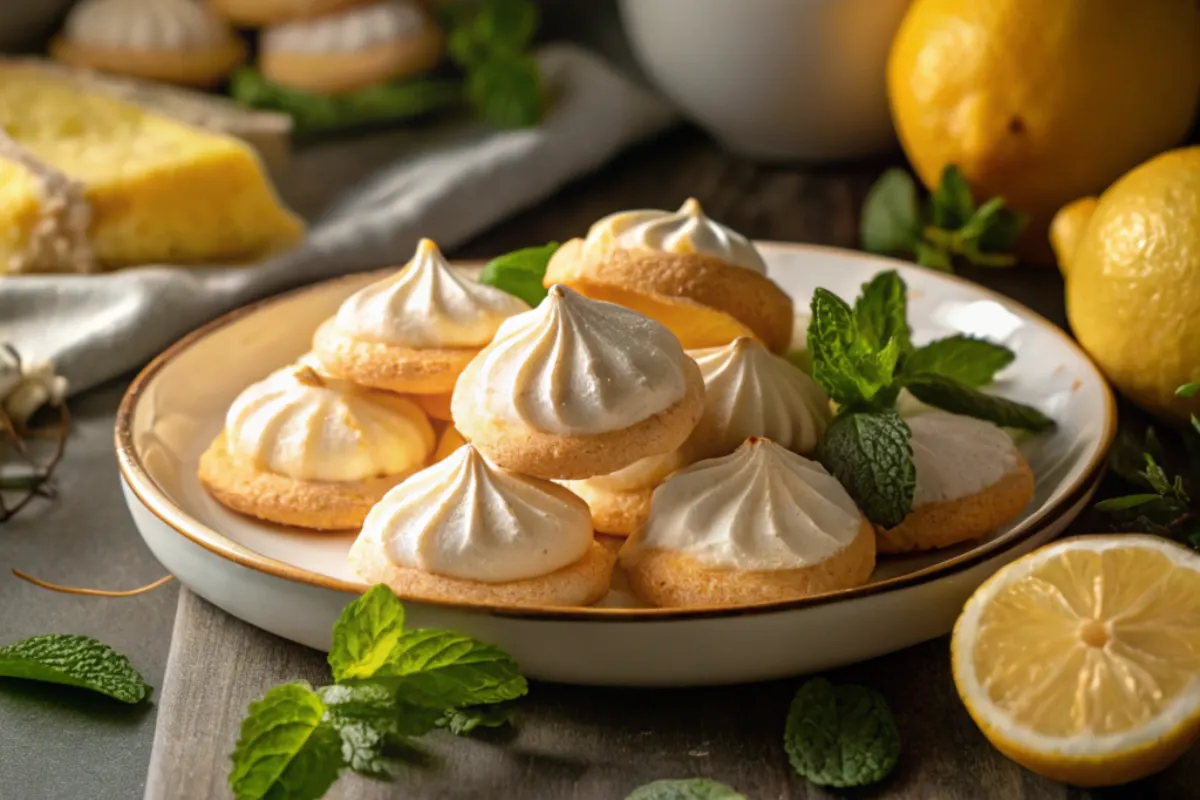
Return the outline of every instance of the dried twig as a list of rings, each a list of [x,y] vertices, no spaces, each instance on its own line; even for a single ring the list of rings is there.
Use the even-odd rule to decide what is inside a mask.
[[[10,571],[16,577],[44,589],[67,594],[112,598],[133,597],[151,591],[173,580],[174,576],[169,574],[147,585],[129,590],[107,590],[73,587],[49,583],[14,568]]]

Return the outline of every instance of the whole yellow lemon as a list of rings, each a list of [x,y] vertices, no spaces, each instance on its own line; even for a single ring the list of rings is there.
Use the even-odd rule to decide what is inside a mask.
[[[935,186],[945,165],[957,163],[979,199],[1001,194],[1010,206],[1031,215],[1019,251],[1029,259],[1050,260],[1045,231],[1055,211],[1073,198],[1098,192],[1136,164],[1178,143],[1187,131],[1200,95],[1200,5],[1190,0],[914,0],[904,19],[890,52],[887,81],[893,117],[903,148],[925,185]]]
[[[1051,237],[1066,279],[1068,319],[1076,336],[1117,389],[1146,410],[1169,419],[1184,420],[1197,402],[1175,397],[1174,392],[1179,385],[1200,379],[1200,147],[1188,147],[1164,153],[1131,170],[1097,199],[1083,198],[1064,207],[1052,222]]]

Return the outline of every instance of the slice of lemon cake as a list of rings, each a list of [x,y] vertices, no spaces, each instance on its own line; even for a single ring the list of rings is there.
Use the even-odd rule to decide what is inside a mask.
[[[252,147],[234,138],[199,130],[98,92],[83,90],[66,79],[0,60],[0,273],[63,271],[85,272],[151,263],[213,264],[249,261],[294,242],[303,232],[303,223],[280,203]]]

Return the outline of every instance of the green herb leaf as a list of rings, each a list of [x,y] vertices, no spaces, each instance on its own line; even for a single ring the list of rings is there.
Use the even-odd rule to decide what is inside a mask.
[[[231,756],[233,767],[229,777],[229,784],[237,800],[257,800],[262,797],[291,800],[315,800],[323,796],[336,779],[343,762],[340,736],[331,725],[324,723],[325,706],[319,697],[306,682],[295,682],[271,688],[261,699],[250,704],[247,718],[243,720],[239,739]]]
[[[931,342],[915,350],[905,361],[903,371],[907,374],[933,374],[945,376],[971,387],[980,387],[992,382],[996,373],[1013,362],[1015,354],[1008,348],[985,340],[959,334]]]
[[[846,413],[836,418],[825,432],[819,444],[818,459],[845,488],[871,522],[890,529],[902,522],[911,510],[915,490],[916,472],[910,441],[911,434],[907,425],[893,409],[879,411]]]
[[[476,706],[458,709],[449,709],[438,723],[438,727],[446,728],[455,735],[467,735],[479,727],[495,728],[504,726],[510,723],[511,719],[508,707],[492,705],[490,706]]]
[[[951,255],[946,249],[924,241],[919,241],[914,244],[914,250],[918,264],[925,267],[945,272],[953,272]]]
[[[477,114],[492,126],[500,129],[532,127],[540,121],[542,109],[542,79],[537,60],[530,55],[499,55],[470,69],[466,83],[466,94]]]
[[[862,291],[854,305],[854,316],[860,332],[872,349],[881,350],[893,339],[897,340],[901,353],[907,353],[911,348],[911,330],[907,318],[907,305],[906,286],[895,270],[879,272],[867,283],[862,285]]]
[[[961,241],[975,241],[988,230],[1006,206],[1003,197],[993,197],[982,204],[958,232]]]
[[[847,406],[870,405],[882,391],[890,387],[901,352],[899,340],[893,337],[883,349],[875,349],[862,334],[854,313],[847,303],[823,288],[816,288],[812,301],[812,315],[807,339],[813,362],[813,377],[837,403]]]
[[[893,253],[912,249],[920,234],[920,223],[915,181],[906,170],[894,168],[886,171],[870,189],[865,200],[860,226],[860,239],[864,250],[876,253]]]
[[[955,413],[989,421],[1003,427],[1010,427],[1038,432],[1054,427],[1055,422],[1037,409],[1017,402],[986,394],[943,375],[921,374],[906,376],[903,380],[904,385],[919,401]]]
[[[996,253],[985,253],[981,251],[975,241],[964,241],[959,247],[958,252],[964,256],[969,263],[976,266],[994,268],[1009,267],[1016,263],[1015,255]]]
[[[0,648],[0,676],[73,686],[91,690],[130,704],[141,702],[149,693],[150,687],[125,657],[108,646],[90,637],[64,634],[49,634],[31,637]]]
[[[1146,504],[1161,499],[1161,494],[1135,494],[1122,497],[1107,499],[1095,504],[1095,508],[1099,511],[1106,513],[1112,513],[1129,510]]]
[[[336,685],[323,687],[317,691],[326,707],[325,720],[340,736],[342,758],[351,769],[362,774],[377,777],[388,777],[391,773],[391,764],[385,755],[384,749],[409,737],[421,736],[433,729],[440,719],[438,710],[398,702],[393,688],[380,684],[368,682],[354,685]]]
[[[900,749],[899,733],[885,700],[874,690],[858,686],[834,686],[824,679],[816,678],[805,683],[797,692],[790,707],[785,730],[785,748],[795,771],[815,784],[841,788],[867,785],[881,780],[891,772],[898,760]]]
[[[384,665],[395,649],[403,633],[404,613],[402,605],[392,590],[383,584],[371,588],[358,599],[346,606],[333,628],[331,646],[328,659],[335,681],[369,678]]]
[[[1200,391],[1200,382],[1192,382],[1179,386],[1175,391],[1175,395],[1182,398],[1194,398]]]
[[[674,780],[658,780],[640,787],[627,796],[626,800],[747,800],[744,796],[725,784],[702,778]]]
[[[498,288],[523,300],[532,307],[536,307],[548,294],[542,283],[549,261],[560,245],[556,242],[551,242],[543,246],[524,248],[502,255],[488,262],[481,272],[479,278],[480,282]]]
[[[986,230],[982,232],[976,241],[978,249],[985,253],[1000,253],[1007,252],[1014,244],[1028,222],[1028,215],[1007,208],[994,217]]]
[[[975,206],[971,191],[957,166],[953,164],[949,164],[944,167],[939,184],[930,199],[931,220],[934,225],[945,230],[956,230],[963,226],[975,213]]]
[[[453,60],[465,68],[476,66],[498,56],[515,55],[522,53],[530,44],[539,22],[537,5],[527,0],[483,0],[475,9],[465,10],[453,20],[448,40],[448,49]]]
[[[406,702],[438,709],[503,702],[522,696],[527,692],[527,684],[515,661],[500,649],[455,632],[432,629],[415,629],[404,632],[384,664],[374,675],[376,680],[385,679],[396,688],[399,697]]]
[[[446,80],[411,78],[374,85],[344,94],[320,94],[278,85],[270,81],[253,67],[242,67],[233,74],[230,84],[230,93],[234,100],[244,106],[282,112],[292,117],[297,136],[303,137],[416,119],[461,103],[464,92],[458,83]]]

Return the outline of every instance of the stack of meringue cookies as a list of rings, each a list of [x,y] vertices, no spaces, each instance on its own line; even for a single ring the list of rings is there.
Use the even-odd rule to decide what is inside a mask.
[[[945,546],[983,535],[1020,512],[1032,495],[1032,474],[1006,432],[989,423],[929,410],[910,419],[917,476],[915,509],[899,527],[875,531],[843,487],[811,457],[832,415],[830,400],[810,377],[778,354],[788,348],[795,319],[790,298],[766,276],[764,262],[749,239],[708,218],[693,199],[677,211],[630,211],[606,217],[555,252],[545,276],[549,294],[537,307],[451,268],[428,239],[400,271],[355,293],[315,332],[312,353],[245,390],[232,404],[223,430],[200,459],[199,476],[212,495],[229,508],[264,520],[317,530],[362,529],[348,556],[357,575],[407,597],[529,606],[591,605],[608,595],[618,561],[631,589],[643,603],[667,607],[727,606],[787,600],[859,586],[869,580],[877,554]],[[642,313],[596,297],[619,297],[668,321],[678,332]],[[729,324],[698,326],[686,320],[726,320]]]
[[[443,58],[444,35],[430,14],[415,0],[147,0],[81,0],[72,9],[51,47],[52,55],[63,63],[181,85],[208,88],[218,85],[247,58],[247,49],[234,27],[261,29],[258,46],[258,67],[265,77],[281,86],[323,94],[348,92],[430,70]]]

